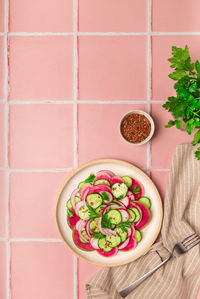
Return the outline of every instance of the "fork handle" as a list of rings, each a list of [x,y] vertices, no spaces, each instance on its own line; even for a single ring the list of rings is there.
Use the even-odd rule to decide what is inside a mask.
[[[135,281],[130,285],[127,287],[126,287],[119,292],[120,296],[123,298],[124,298],[130,294],[136,287],[152,274],[160,268],[170,260],[173,256],[172,253],[170,256],[161,263],[145,274],[141,277]]]

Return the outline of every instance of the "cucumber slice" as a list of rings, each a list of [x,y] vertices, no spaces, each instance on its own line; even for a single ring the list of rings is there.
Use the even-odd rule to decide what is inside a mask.
[[[116,228],[113,230],[117,231],[117,232],[121,238],[121,242],[124,242],[127,238],[128,233],[126,229],[122,230],[121,228]]]
[[[89,219],[89,215],[88,208],[87,206],[81,206],[78,211],[78,216],[83,220],[88,220]]]
[[[114,248],[114,247],[118,246],[121,242],[121,237],[118,235],[114,235],[112,236],[107,236],[105,237],[106,241],[110,247]]]
[[[131,208],[131,210],[135,213],[136,217],[133,222],[138,222],[139,221],[141,217],[140,213],[138,209],[134,207],[135,208]]]
[[[82,237],[80,235],[79,238],[81,242],[86,244],[89,243],[89,236],[87,234],[85,230],[84,229],[81,233],[81,234],[88,242],[86,242],[80,238]]]
[[[94,209],[98,208],[101,204],[102,204],[103,200],[100,194],[96,193],[92,193],[88,195],[86,199],[86,200],[88,204],[89,205]]]
[[[66,206],[71,212],[72,208],[72,207],[70,199],[69,199],[66,204]]]
[[[115,183],[112,187],[112,192],[115,198],[119,200],[123,198],[127,195],[128,189],[127,185],[124,183]]]
[[[112,250],[112,247],[109,246],[106,240],[106,238],[101,238],[103,239],[99,239],[98,244],[99,248],[103,250],[104,252],[108,252]]]
[[[85,184],[84,180],[82,183],[81,181],[78,185],[78,188],[80,188]]]
[[[135,230],[135,238],[137,243],[139,243],[141,241],[142,237],[142,235],[140,231],[139,230]]]
[[[144,196],[140,198],[139,199],[138,201],[144,205],[147,209],[150,209],[151,207],[151,201],[148,197]]]
[[[75,196],[74,199],[75,204],[79,202],[80,200],[81,202],[81,198],[79,196]]]
[[[122,179],[123,181],[127,186],[129,188],[132,186],[133,182],[132,178],[128,176],[123,176]]]
[[[130,213],[129,222],[134,222],[135,218],[136,220],[136,215],[134,211],[132,209],[128,209],[129,215]]]
[[[104,179],[100,179],[96,181],[95,180],[94,185],[102,184],[110,186],[110,184],[108,180]]]
[[[92,232],[100,232],[98,228],[98,218],[96,218],[90,222],[89,227]]]
[[[102,204],[104,205],[100,205],[95,211],[100,215],[104,214],[103,213],[103,211],[106,206],[107,205]]]
[[[107,214],[108,218],[110,219],[110,223],[113,224],[118,224],[122,222],[122,217],[121,213],[117,210],[113,209],[110,209]]]

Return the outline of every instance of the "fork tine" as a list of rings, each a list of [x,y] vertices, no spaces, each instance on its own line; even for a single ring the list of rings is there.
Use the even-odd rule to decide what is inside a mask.
[[[196,235],[196,233],[194,233],[184,239],[182,242],[183,245],[187,240],[192,238],[192,237]]]
[[[194,237],[190,239],[183,243],[184,246],[186,247],[193,242],[197,241],[195,240],[199,238],[198,234],[197,236],[196,234]]]
[[[195,243],[191,243],[189,247],[187,247],[187,250],[189,250],[193,248],[195,246],[199,244],[200,244],[200,237]]]

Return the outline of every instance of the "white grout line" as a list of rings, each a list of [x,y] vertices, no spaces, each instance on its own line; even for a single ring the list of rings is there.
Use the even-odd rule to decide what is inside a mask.
[[[5,238],[0,238],[0,242],[4,242],[8,240]]]
[[[151,90],[151,80],[152,62],[151,43],[151,16],[152,2],[153,1],[149,0],[147,2],[147,28],[148,32],[147,39],[147,111],[150,115],[151,113],[151,95],[152,97]],[[147,144],[147,162],[146,160],[147,165],[147,169],[148,175],[150,170],[151,164],[151,142],[150,140]]]
[[[75,169],[78,165],[78,102],[77,104],[78,98],[78,0],[73,0],[74,6],[74,66],[73,70],[74,74],[74,80],[73,84],[74,88],[73,90],[74,102],[74,117],[73,121],[74,145],[74,167]],[[78,259],[74,254],[73,259],[73,275],[74,299],[78,299],[79,295],[78,292]]]
[[[63,241],[61,239],[53,238],[12,238],[11,237],[10,242],[38,242],[53,243],[59,243]]]
[[[9,61],[8,63],[9,55],[9,40],[8,36],[9,26],[9,0],[5,0],[4,3],[4,88],[5,110],[4,118],[5,126],[4,130],[5,134],[5,155],[6,189],[6,237],[7,241],[6,242],[6,279],[7,299],[11,299],[11,283],[10,285],[11,274],[10,270],[11,260],[10,251],[11,251],[9,239],[10,235],[10,228],[9,201],[9,148],[9,106],[8,102],[9,88]]]

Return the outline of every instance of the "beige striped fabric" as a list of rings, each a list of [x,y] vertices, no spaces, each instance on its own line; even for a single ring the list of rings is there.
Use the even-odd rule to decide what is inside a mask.
[[[172,163],[164,204],[164,217],[160,240],[152,246],[148,253],[132,263],[123,266],[110,268],[105,268],[96,275],[86,286],[88,299],[116,299],[121,298],[118,291],[125,287],[161,262],[166,258],[176,242],[181,240],[192,233],[195,232],[200,235],[200,161],[197,161],[194,155],[195,148],[190,145],[179,145],[175,151]],[[200,284],[200,246],[198,245],[185,254],[175,258],[167,263],[164,267],[161,268],[134,290],[126,299],[195,299],[197,295]]]

